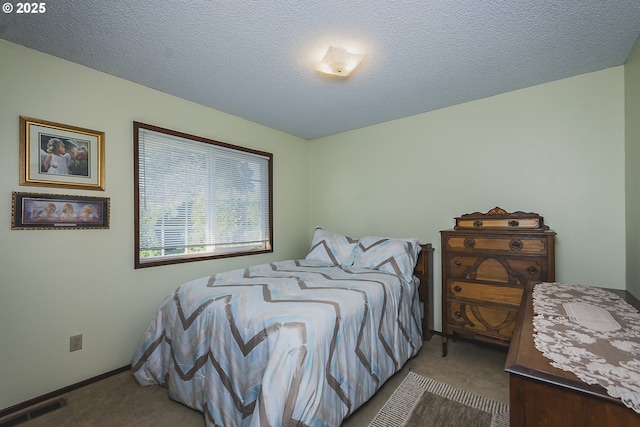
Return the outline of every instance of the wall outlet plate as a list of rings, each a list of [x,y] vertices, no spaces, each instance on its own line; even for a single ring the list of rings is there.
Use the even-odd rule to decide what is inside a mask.
[[[70,337],[70,352],[72,352],[77,351],[82,349],[82,334],[78,334]]]

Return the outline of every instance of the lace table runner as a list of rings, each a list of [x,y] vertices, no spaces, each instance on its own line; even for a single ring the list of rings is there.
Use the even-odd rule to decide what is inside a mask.
[[[533,321],[535,347],[551,360],[551,365],[574,374],[587,384],[598,384],[605,388],[610,396],[621,399],[626,406],[640,414],[640,315],[636,309],[614,293],[603,289],[593,287],[555,283],[540,283],[534,287],[533,296],[534,317]]]

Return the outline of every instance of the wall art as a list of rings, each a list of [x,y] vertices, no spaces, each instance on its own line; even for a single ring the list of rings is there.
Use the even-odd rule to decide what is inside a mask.
[[[104,150],[105,136],[103,132],[36,119],[20,115],[20,185],[60,187],[93,190],[105,190],[105,181]]]
[[[12,209],[12,229],[95,229],[109,229],[110,199],[102,197],[72,196],[48,194],[13,192]]]

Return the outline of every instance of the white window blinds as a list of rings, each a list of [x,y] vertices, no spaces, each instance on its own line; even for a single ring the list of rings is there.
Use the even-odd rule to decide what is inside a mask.
[[[137,138],[137,230],[136,267],[250,253],[270,251],[272,246],[271,219],[271,188],[272,155],[201,138],[136,123],[134,133]]]

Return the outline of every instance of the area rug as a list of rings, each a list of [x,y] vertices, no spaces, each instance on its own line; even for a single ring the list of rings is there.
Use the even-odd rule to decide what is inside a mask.
[[[374,418],[369,427],[416,427],[420,426],[441,427],[449,426],[482,427],[509,427],[509,405],[486,398],[475,394],[417,374],[410,371],[407,376]]]

